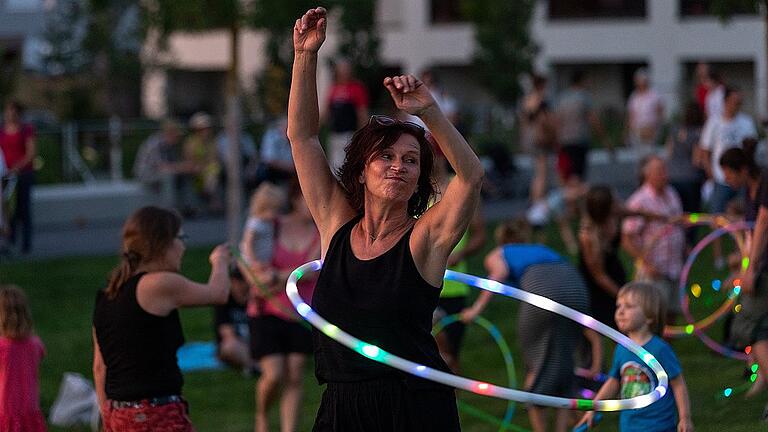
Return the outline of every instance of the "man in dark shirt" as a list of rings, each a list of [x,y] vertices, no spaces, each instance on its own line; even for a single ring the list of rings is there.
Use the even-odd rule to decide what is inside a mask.
[[[231,366],[245,370],[252,370],[253,362],[250,355],[248,321],[246,313],[246,305],[248,293],[248,286],[241,273],[236,268],[230,271],[231,288],[228,303],[214,307],[214,328],[216,339],[218,356],[220,360]]]

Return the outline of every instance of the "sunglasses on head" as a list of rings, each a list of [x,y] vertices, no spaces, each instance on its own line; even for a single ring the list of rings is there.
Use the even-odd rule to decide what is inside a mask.
[[[416,123],[409,121],[403,121],[392,118],[387,116],[381,115],[372,115],[369,120],[368,124],[371,125],[372,124],[382,126],[403,125],[414,130],[414,131],[419,133],[421,136],[425,135],[425,129],[420,125]]]

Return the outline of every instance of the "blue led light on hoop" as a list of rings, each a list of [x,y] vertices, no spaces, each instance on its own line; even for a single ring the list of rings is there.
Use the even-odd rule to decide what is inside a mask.
[[[679,298],[683,315],[689,324],[686,328],[686,332],[695,334],[706,346],[724,356],[740,360],[748,360],[748,353],[731,349],[717,342],[704,333],[704,328],[694,325],[695,320],[689,309],[689,300],[686,291],[686,287],[689,273],[694,262],[702,250],[716,239],[726,234],[733,234],[734,232],[752,229],[754,226],[754,222],[737,222],[719,228],[713,231],[700,240],[691,251],[682,269],[679,284]],[[721,315],[731,309],[729,306],[735,302],[742,288],[737,284],[729,293],[725,304],[712,315],[713,317],[717,314]],[[742,249],[742,270],[746,270],[749,265],[749,259]]]
[[[371,344],[354,337],[317,314],[299,295],[296,281],[306,273],[321,270],[322,263],[319,259],[303,265],[292,272],[286,286],[287,295],[299,314],[328,337],[370,359],[422,378],[478,394],[519,402],[551,407],[582,410],[611,411],[641,408],[657,401],[667,393],[669,380],[668,374],[653,355],[621,333],[589,316],[544,297],[537,295],[493,281],[457,272],[446,270],[445,276],[446,280],[453,280],[522,301],[573,320],[598,332],[620,344],[639,357],[642,362],[652,370],[656,377],[657,386],[648,393],[628,399],[598,400],[559,397],[537,394],[499,386],[439,371],[397,356]]]

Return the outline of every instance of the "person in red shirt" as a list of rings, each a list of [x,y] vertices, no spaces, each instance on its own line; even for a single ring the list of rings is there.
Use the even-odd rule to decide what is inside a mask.
[[[11,232],[10,237],[12,243],[16,244],[21,236],[21,252],[25,254],[30,252],[32,237],[31,190],[34,180],[33,161],[36,155],[36,138],[34,128],[30,125],[21,123],[22,106],[17,102],[11,101],[5,104],[3,115],[3,123],[0,129],[0,149],[3,153],[8,170],[8,175],[17,177],[15,210],[10,219]]]
[[[334,172],[343,164],[345,157],[345,148],[349,143],[354,132],[365,125],[368,119],[369,96],[364,84],[354,78],[352,65],[347,59],[339,59],[335,65],[335,80],[329,92],[325,122],[330,126],[329,141],[327,148],[328,159]]]
[[[694,90],[694,97],[702,112],[706,113],[706,103],[707,95],[710,89],[711,83],[709,79],[710,70],[708,64],[704,62],[700,62],[696,64],[695,75],[696,84]]]

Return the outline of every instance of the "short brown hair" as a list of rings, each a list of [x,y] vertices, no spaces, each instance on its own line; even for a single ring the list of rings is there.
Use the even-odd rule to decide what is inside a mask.
[[[526,243],[530,241],[531,237],[531,227],[527,220],[521,216],[501,223],[497,226],[494,232],[494,238],[498,246],[511,243]]]
[[[33,326],[30,312],[26,296],[20,288],[14,285],[0,285],[0,336],[6,337],[12,339],[23,339],[32,335],[33,331]]]
[[[365,185],[360,183],[359,179],[366,165],[373,157],[377,156],[390,147],[405,133],[414,136],[419,143],[420,155],[420,173],[417,184],[417,189],[408,202],[408,214],[416,218],[425,212],[436,191],[436,185],[431,177],[434,161],[434,155],[430,144],[422,131],[415,125],[405,122],[395,121],[391,124],[383,125],[370,120],[367,125],[355,132],[349,144],[345,149],[346,154],[344,162],[337,172],[341,185],[345,189],[348,202],[358,214],[362,214],[364,210],[364,203]]]
[[[659,288],[653,283],[633,281],[623,286],[619,291],[616,298],[626,295],[635,295],[641,307],[646,318],[651,321],[649,326],[651,331],[655,334],[662,335],[665,324],[667,307],[664,296]]]

